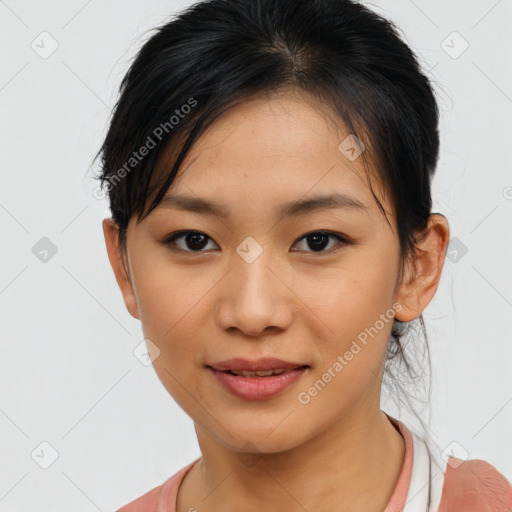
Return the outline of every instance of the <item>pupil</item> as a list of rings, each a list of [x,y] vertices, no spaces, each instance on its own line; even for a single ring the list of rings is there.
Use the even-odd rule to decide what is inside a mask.
[[[308,241],[308,245],[311,249],[316,250],[320,250],[326,247],[328,243],[328,239],[327,235],[323,234],[314,234],[308,236],[308,240],[314,240],[313,241],[313,245]],[[322,243],[322,238],[325,243]]]
[[[186,240],[189,247],[189,248],[194,249],[202,249],[206,244],[206,237],[203,235],[199,233],[192,233],[187,235]],[[202,241],[201,243],[201,239],[203,239]]]

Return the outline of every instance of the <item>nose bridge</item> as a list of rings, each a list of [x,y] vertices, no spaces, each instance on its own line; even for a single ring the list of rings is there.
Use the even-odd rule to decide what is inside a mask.
[[[232,268],[227,294],[223,298],[220,318],[223,328],[235,327],[247,334],[254,336],[270,326],[284,328],[291,319],[291,311],[288,294],[291,293],[277,276],[279,270],[272,252],[269,248],[265,248],[252,237],[247,237],[236,249],[231,262]]]
[[[270,256],[262,254],[253,261],[248,262],[242,258],[234,264],[234,270],[236,274],[236,279],[237,285],[234,290],[243,294],[241,298],[247,297],[253,302],[257,302],[262,300],[267,304],[274,301],[275,294],[277,290],[275,290],[275,278],[272,267],[276,267]]]

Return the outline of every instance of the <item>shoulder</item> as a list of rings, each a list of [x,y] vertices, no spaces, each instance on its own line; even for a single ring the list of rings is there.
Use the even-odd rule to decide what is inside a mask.
[[[180,484],[186,474],[201,458],[199,457],[167,479],[164,483],[132,501],[115,512],[174,512],[177,493]]]
[[[163,487],[163,483],[162,485],[158,486],[141,496],[117,510],[116,512],[156,512],[157,510],[161,492]]]
[[[512,486],[505,476],[498,471],[494,466],[484,460],[476,459],[463,460],[455,457],[450,457],[446,467],[440,504],[438,512],[447,512],[461,511],[468,512],[510,512],[512,508]]]

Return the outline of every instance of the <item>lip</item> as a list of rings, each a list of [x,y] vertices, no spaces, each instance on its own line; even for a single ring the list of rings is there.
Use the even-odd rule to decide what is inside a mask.
[[[298,363],[286,361],[280,359],[269,357],[265,357],[254,361],[243,358],[235,358],[211,364],[207,366],[215,370],[224,371],[228,370],[247,371],[259,371],[279,369],[283,369],[287,370],[305,366],[305,363]]]
[[[220,370],[216,370],[210,367],[209,369],[224,388],[236,397],[246,400],[264,400],[272,398],[282,393],[289,388],[301,378],[309,369],[309,367],[302,367],[288,371],[279,375],[264,377],[254,376],[256,377],[246,377],[233,375]]]

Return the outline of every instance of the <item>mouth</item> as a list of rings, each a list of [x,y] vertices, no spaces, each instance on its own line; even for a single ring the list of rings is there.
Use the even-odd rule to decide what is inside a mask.
[[[309,365],[299,362],[292,362],[270,357],[265,357],[257,360],[250,360],[243,358],[234,358],[206,365],[206,367],[218,371],[226,372],[237,376],[252,377],[256,376],[265,377],[276,375],[296,370],[310,367]]]
[[[212,374],[220,385],[232,395],[240,399],[247,400],[268,400],[282,394],[310,372],[311,365],[300,365],[288,364],[287,368],[279,367],[263,369],[253,370],[229,368],[228,369],[216,368],[210,365],[205,366]]]
[[[217,370],[216,368],[209,366],[212,370],[219,371],[232,375],[249,378],[252,377],[269,377],[279,375],[286,373],[292,372],[296,370],[309,368],[309,365],[300,365],[293,368],[284,369],[286,368],[279,368],[264,370],[255,371],[245,370],[237,370],[233,369],[223,370]]]

